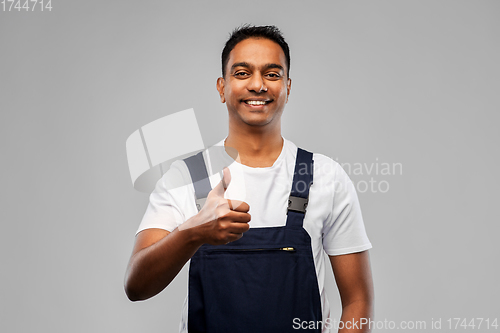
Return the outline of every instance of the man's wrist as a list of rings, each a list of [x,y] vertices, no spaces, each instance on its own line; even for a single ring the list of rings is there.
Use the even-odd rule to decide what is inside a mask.
[[[200,228],[196,227],[201,223],[198,222],[199,218],[198,214],[184,222],[178,229],[178,232],[182,233],[182,236],[186,241],[189,245],[195,246],[199,247],[205,243],[205,240],[202,233],[200,232]]]

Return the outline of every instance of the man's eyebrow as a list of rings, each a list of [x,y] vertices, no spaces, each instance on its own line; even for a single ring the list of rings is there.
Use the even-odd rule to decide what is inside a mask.
[[[263,66],[264,69],[273,69],[273,68],[282,70],[283,72],[284,70],[283,66],[282,66],[279,64],[274,63],[270,63]]]
[[[265,64],[263,67],[264,70],[271,69],[276,68],[274,69],[279,69],[283,71],[284,71],[284,67],[279,64],[273,63],[268,63],[270,64]],[[249,68],[253,68],[255,67],[246,62],[237,62],[239,63],[234,63],[231,67],[231,71],[232,71],[237,67],[244,67]]]
[[[244,62],[237,62],[239,63],[234,63],[231,67],[231,71],[232,71],[237,67],[243,67],[250,68],[254,67],[249,64],[250,63]]]

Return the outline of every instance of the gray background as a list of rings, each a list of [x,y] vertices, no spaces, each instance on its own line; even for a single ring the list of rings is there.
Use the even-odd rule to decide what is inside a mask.
[[[52,1],[53,12],[0,12],[1,202],[2,240],[0,244],[1,266],[0,305],[0,331],[5,332],[176,332],[186,288],[186,270],[161,294],[145,302],[130,303],[123,292],[123,279],[136,231],[149,197],[132,189],[125,150],[125,139],[139,127],[174,112],[194,107],[206,145],[214,144],[227,134],[227,110],[220,102],[214,85],[220,73],[219,56],[229,32],[242,23],[275,24],[282,29],[291,47],[292,92],[283,119],[283,135],[300,146],[324,154],[343,163],[402,163],[402,174],[380,175],[373,172],[350,176],[356,184],[372,179],[390,183],[388,193],[368,191],[359,194],[368,234],[374,246],[371,255],[376,291],[376,320],[427,320],[427,332],[432,319],[446,318],[499,317],[498,222],[498,143],[500,55],[500,1],[333,1],[329,2],[207,1]],[[341,313],[337,292],[331,276],[328,283],[335,318]]]

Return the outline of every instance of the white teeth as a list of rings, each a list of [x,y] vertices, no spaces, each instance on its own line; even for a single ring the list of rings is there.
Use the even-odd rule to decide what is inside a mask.
[[[251,105],[264,105],[267,103],[264,101],[256,101],[250,100],[245,102],[248,104]]]

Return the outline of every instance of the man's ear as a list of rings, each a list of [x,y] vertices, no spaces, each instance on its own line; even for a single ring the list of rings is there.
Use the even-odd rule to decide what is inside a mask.
[[[216,87],[219,93],[220,97],[221,103],[225,103],[224,88],[225,83],[224,78],[220,77],[217,80],[217,82]]]
[[[288,98],[291,90],[291,82],[292,82],[291,78],[288,78],[287,81],[287,97],[286,102],[288,102]]]

